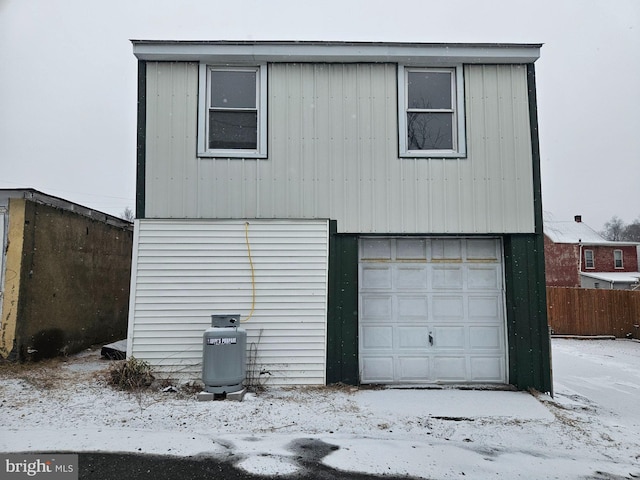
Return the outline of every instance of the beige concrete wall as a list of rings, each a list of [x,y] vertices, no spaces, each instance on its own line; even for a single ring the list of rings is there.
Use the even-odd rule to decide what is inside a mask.
[[[112,226],[77,213],[29,201],[24,204],[22,219],[13,217],[13,211],[10,212],[10,225],[22,223],[24,234],[22,238],[21,263],[17,268],[20,273],[15,323],[15,341],[12,356],[19,360],[36,359],[77,352],[91,345],[105,343],[126,338],[130,273],[131,267],[132,229]],[[14,241],[19,241],[17,232]]]
[[[0,356],[7,358],[13,349],[16,332],[16,325],[18,314],[18,303],[20,287],[20,279],[25,219],[25,207],[26,201],[22,199],[10,199],[8,213],[7,247],[5,269],[2,308],[2,318],[0,322]]]

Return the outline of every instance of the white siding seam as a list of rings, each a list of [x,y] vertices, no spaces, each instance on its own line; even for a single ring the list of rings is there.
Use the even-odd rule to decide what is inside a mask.
[[[133,352],[133,345],[135,321],[135,311],[137,291],[138,250],[138,248],[140,237],[140,220],[136,219],[134,222],[134,233],[132,253],[132,261],[131,276],[130,291],[128,316],[127,337],[127,357],[131,356],[131,352]]]

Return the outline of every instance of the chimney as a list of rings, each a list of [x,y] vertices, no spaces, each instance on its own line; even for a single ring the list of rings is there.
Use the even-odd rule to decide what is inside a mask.
[[[580,223],[582,222],[582,218],[581,215],[576,215],[575,214],[574,219],[576,223]]]

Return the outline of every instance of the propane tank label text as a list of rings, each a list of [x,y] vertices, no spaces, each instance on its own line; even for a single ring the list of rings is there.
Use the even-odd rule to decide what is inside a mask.
[[[238,343],[236,338],[207,338],[207,344],[210,345],[229,345]]]

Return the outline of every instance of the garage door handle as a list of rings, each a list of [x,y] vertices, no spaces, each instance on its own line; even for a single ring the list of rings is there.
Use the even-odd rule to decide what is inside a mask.
[[[433,336],[431,332],[430,331],[428,337],[429,341],[429,345],[432,346],[433,346]]]

